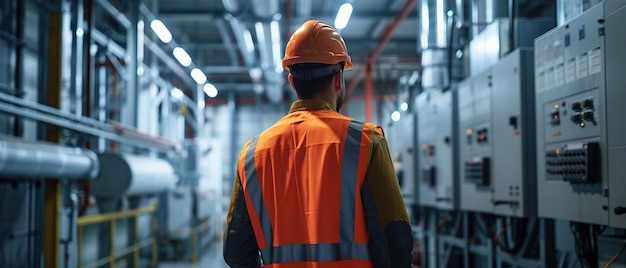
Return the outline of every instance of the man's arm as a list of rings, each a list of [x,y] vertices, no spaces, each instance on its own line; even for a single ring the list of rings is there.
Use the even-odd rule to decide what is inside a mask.
[[[365,185],[363,190],[364,206],[366,213],[368,228],[373,245],[373,258],[376,265],[381,262],[379,258],[386,257],[386,267],[411,267],[413,242],[410,222],[390,155],[387,143],[382,135],[372,135],[371,160],[367,171]],[[384,257],[380,253],[381,247],[384,251]]]
[[[231,267],[261,267],[260,260],[259,251],[256,240],[247,210],[243,189],[237,177],[234,183],[230,206],[229,208],[223,246],[223,254],[225,262]]]

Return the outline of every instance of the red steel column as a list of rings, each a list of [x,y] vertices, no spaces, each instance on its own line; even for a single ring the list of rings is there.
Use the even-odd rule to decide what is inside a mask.
[[[365,92],[365,109],[366,121],[368,122],[372,122],[372,113],[373,99],[372,78],[372,62],[368,62],[366,66],[366,71]]]

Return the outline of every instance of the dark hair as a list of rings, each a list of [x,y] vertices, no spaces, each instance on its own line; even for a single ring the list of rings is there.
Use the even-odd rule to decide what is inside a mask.
[[[295,75],[299,72],[305,72],[310,71],[316,69],[326,68],[333,65],[324,64],[316,63],[301,63],[299,64],[295,64],[290,66],[292,77],[294,87],[299,99],[311,99],[318,93],[329,86],[332,82],[333,78],[335,74],[343,69],[343,63],[337,65],[337,69],[330,74],[311,79],[304,79],[298,75]]]

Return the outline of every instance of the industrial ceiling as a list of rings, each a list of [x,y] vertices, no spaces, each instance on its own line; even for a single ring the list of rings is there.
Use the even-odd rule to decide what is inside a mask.
[[[345,1],[327,0],[156,0],[145,2],[145,6],[155,18],[160,19],[170,30],[176,45],[185,49],[193,60],[193,64],[205,73],[209,82],[217,86],[220,93],[216,99],[224,98],[228,90],[237,90],[237,96],[252,96],[254,93],[255,75],[249,71],[263,69],[262,85],[266,86],[268,80],[272,80],[264,70],[269,63],[271,69],[275,64],[263,56],[263,37],[259,33],[258,24],[266,24],[274,21],[278,21],[280,36],[280,57],[284,56],[284,47],[291,34],[300,24],[309,19],[317,19],[332,25],[339,7]],[[417,51],[418,27],[416,0],[352,0],[354,9],[347,27],[340,31],[347,45],[349,53],[356,67],[351,71],[346,72],[346,85],[354,90],[354,94],[361,94],[362,83],[351,83],[356,76],[359,82],[364,79],[363,70],[365,65],[371,57],[377,59],[372,72],[375,89],[392,88],[390,84],[395,82],[401,74],[414,72],[419,68],[420,62]],[[160,75],[175,85],[185,86],[185,80],[175,73],[174,68],[159,60],[158,67]],[[254,45],[254,52],[247,53],[242,36],[242,29],[249,31]],[[280,87],[285,99],[289,90],[285,72],[281,72],[276,78],[283,81]],[[154,38],[154,42],[170,55],[172,46],[164,45]],[[124,10],[124,4],[112,0],[119,10]],[[146,25],[146,34],[150,31]],[[275,11],[274,16],[267,16]]]

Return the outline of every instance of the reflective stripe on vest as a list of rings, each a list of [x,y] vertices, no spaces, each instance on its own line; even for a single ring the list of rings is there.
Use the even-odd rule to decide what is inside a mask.
[[[248,192],[256,213],[257,212],[260,219],[263,234],[268,247],[264,250],[262,250],[263,256],[272,259],[272,252],[267,250],[273,245],[273,232],[269,216],[264,204],[262,196],[262,192],[256,173],[255,156],[256,146],[258,141],[258,137],[253,138],[249,147],[246,153],[245,168],[247,187]]]
[[[258,137],[254,138],[246,152],[244,166],[246,181],[246,188],[253,206],[259,217],[264,239],[268,247],[261,249],[261,255],[264,265],[294,262],[322,262],[346,260],[355,260],[366,261],[371,260],[368,249],[366,244],[354,244],[355,216],[355,205],[356,199],[358,166],[364,125],[353,120],[347,129],[342,162],[340,209],[339,243],[327,244],[297,244],[274,246],[273,241],[274,236],[269,216],[262,197],[262,192],[257,175],[255,161],[255,154]]]

